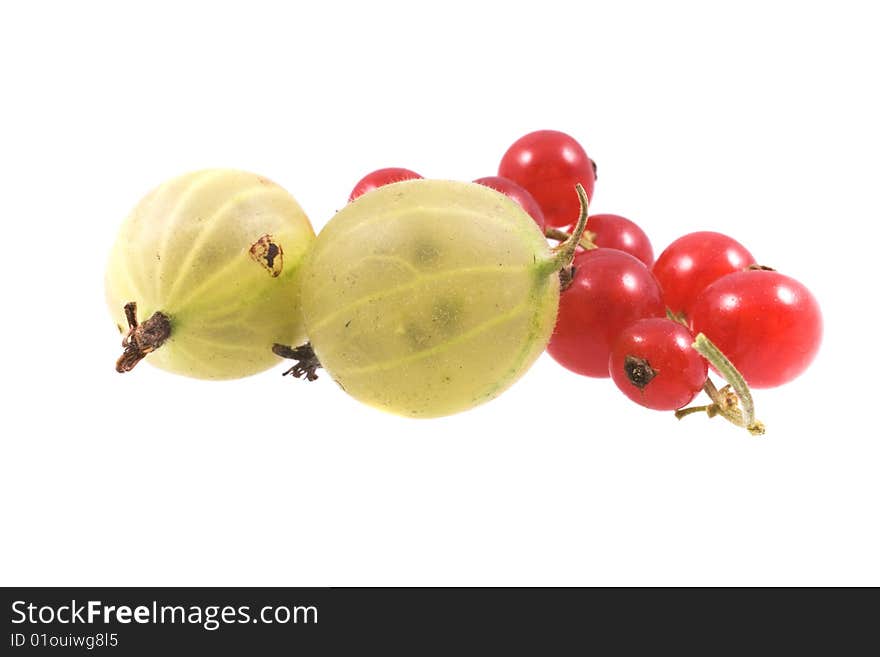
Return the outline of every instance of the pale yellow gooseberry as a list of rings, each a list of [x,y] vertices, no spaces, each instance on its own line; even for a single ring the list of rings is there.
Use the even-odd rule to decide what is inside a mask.
[[[106,274],[106,298],[111,313],[124,339],[124,352],[117,364],[117,371],[129,371],[142,358],[164,370],[201,379],[232,379],[257,373],[280,362],[271,349],[275,343],[296,344],[305,340],[300,304],[300,271],[303,258],[315,237],[309,220],[294,198],[276,183],[253,173],[228,169],[214,169],[188,173],[164,183],[144,197],[123,223],[111,253]]]
[[[496,397],[516,381],[544,350],[555,324],[560,291],[560,271],[570,263],[586,217],[586,197],[579,188],[584,208],[574,237],[552,250],[532,218],[514,201],[492,189],[478,184],[439,180],[412,180],[383,186],[355,200],[335,215],[320,233],[304,265],[302,305],[307,334],[316,357],[329,374],[348,394],[374,407],[405,416],[432,417],[459,412]]]

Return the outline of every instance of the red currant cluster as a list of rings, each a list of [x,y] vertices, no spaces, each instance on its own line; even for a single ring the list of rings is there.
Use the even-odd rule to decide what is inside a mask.
[[[675,410],[678,418],[696,412],[719,415],[755,434],[763,433],[763,426],[755,417],[750,388],[776,387],[793,379],[805,370],[817,353],[822,335],[822,318],[816,299],[802,283],[756,263],[750,252],[736,240],[716,232],[694,232],[677,239],[654,261],[652,245],[644,231],[632,221],[615,214],[589,215],[586,232],[569,273],[561,299],[556,327],[547,349],[550,355],[567,369],[588,377],[610,377],[625,395],[648,409]],[[551,240],[562,241],[570,235],[571,221],[580,211],[574,185],[579,182],[592,199],[597,167],[575,139],[559,131],[541,130],[519,138],[502,157],[497,175],[473,181],[503,192],[521,205]],[[408,169],[390,168],[372,172],[355,185],[350,201],[378,186],[422,176]],[[707,376],[710,365],[728,381],[720,390]],[[702,389],[709,395],[710,404],[685,408]]]

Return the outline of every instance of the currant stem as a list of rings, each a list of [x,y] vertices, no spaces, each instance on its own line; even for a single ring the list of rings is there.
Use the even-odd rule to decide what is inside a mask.
[[[730,390],[730,386],[726,386],[719,391],[712,380],[708,378],[707,379],[703,389],[713,402],[710,406],[713,410],[708,413],[712,418],[716,415],[720,415],[730,422],[738,426],[745,428],[742,412],[738,406],[739,402],[735,394]]]
[[[725,355],[702,332],[695,337],[693,348],[711,363],[725,379],[735,394],[735,398],[727,395],[728,387],[719,392],[711,381],[707,379],[704,389],[717,408],[718,413],[736,425],[744,427],[753,435],[760,435],[764,433],[764,425],[755,418],[754,402],[747,384],[740,373]],[[736,405],[737,399],[741,410]]]
[[[689,415],[701,412],[704,412],[711,416],[717,413],[717,410],[715,404],[710,404],[708,405],[696,406],[680,409],[675,411],[675,416],[677,419],[681,419]]]
[[[545,236],[552,239],[562,242],[567,240],[572,236],[567,232],[557,228],[549,227],[545,229]],[[594,241],[595,237],[595,233],[585,230],[578,245],[587,250],[592,250],[598,248]]]
[[[589,200],[582,185],[578,182],[575,187],[580,203],[580,213],[575,227],[571,235],[566,236],[565,240],[552,249],[552,257],[545,263],[548,273],[558,272],[570,266],[574,257],[578,245],[585,231],[588,213]]]
[[[711,379],[707,377],[707,379],[703,387],[703,389],[712,401],[716,404],[721,404],[720,395],[718,390],[714,383]]]
[[[137,319],[137,303],[133,301],[125,304],[124,311],[129,329],[122,342],[124,350],[116,364],[116,371],[122,373],[129,372],[145,357],[150,353],[161,347],[171,334],[171,323],[169,317],[163,313],[158,311],[143,322],[139,323]]]
[[[666,307],[666,317],[670,320],[679,323],[690,331],[690,326],[684,313],[683,312],[675,313],[670,309]]]

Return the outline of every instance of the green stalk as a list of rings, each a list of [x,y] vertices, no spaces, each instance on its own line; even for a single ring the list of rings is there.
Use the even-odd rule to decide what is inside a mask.
[[[571,235],[567,237],[564,241],[552,249],[551,256],[542,267],[548,274],[558,272],[570,266],[576,252],[577,247],[585,231],[588,214],[589,201],[585,191],[581,184],[577,183],[575,187],[580,203],[580,214],[576,225]]]
[[[563,230],[551,227],[547,227],[545,230],[545,236],[548,238],[553,239],[559,242],[563,242],[569,239],[571,235]],[[585,230],[578,245],[587,250],[592,250],[598,248],[594,241],[595,237],[595,233]]]
[[[689,415],[697,413],[704,412],[711,417],[718,413],[717,407],[715,403],[707,405],[696,406],[680,409],[674,412],[677,419],[681,419]]]
[[[714,407],[714,413],[707,407],[697,407],[711,415],[717,413],[734,424],[745,428],[753,435],[762,435],[765,431],[764,425],[755,418],[754,402],[749,387],[742,376],[726,356],[704,334],[700,333],[696,337],[692,347],[712,364],[725,379],[733,390],[741,408],[735,406],[724,398],[724,391],[718,391],[711,380],[707,379],[704,389],[714,403],[709,406]],[[682,409],[675,414],[679,419],[691,413],[690,409]]]

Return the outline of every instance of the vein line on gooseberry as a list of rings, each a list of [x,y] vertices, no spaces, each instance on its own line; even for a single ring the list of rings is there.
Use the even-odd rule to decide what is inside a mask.
[[[441,353],[448,348],[465,342],[481,334],[490,329],[518,318],[528,306],[530,302],[524,302],[515,306],[503,314],[495,317],[491,320],[478,324],[455,338],[425,349],[414,352],[402,358],[375,363],[369,366],[338,371],[340,375],[350,376],[391,369],[402,364],[411,363]]]
[[[246,345],[235,345],[226,343],[207,337],[192,333],[187,337],[194,342],[211,348],[215,353],[230,352],[238,352],[245,353],[252,352],[251,348]]]
[[[225,172],[221,169],[217,169],[201,176],[197,183],[190,186],[177,200],[167,214],[170,218],[164,228],[160,237],[159,246],[159,253],[167,253],[169,244],[178,228],[178,224],[184,215],[181,211],[194,196],[211,182],[215,181],[223,176]],[[160,262],[156,278],[155,288],[157,296],[161,296],[161,287],[165,276],[166,262]]]
[[[492,274],[496,273],[507,274],[518,273],[529,269],[532,267],[470,267],[451,270],[446,270],[430,275],[420,274],[412,281],[384,291],[380,294],[371,294],[357,299],[344,306],[337,308],[317,322],[312,327],[312,331],[322,328],[340,315],[346,314],[363,305],[383,300],[391,296],[414,289],[421,283],[428,282],[442,281],[453,276],[458,276],[467,274],[482,273]]]
[[[229,260],[222,265],[214,272],[201,281],[180,300],[169,299],[166,307],[170,310],[184,307],[194,298],[201,294],[206,289],[223,281],[224,277],[229,275],[230,271],[234,272],[238,262],[238,253],[236,257]],[[303,256],[301,255],[296,260],[286,259],[284,264],[289,271],[298,268]]]
[[[196,260],[202,246],[212,238],[215,232],[225,227],[222,219],[230,217],[234,219],[234,215],[229,212],[245,200],[252,201],[259,196],[276,194],[280,196],[287,194],[285,190],[279,187],[267,187],[263,185],[259,185],[242,192],[234,196],[211,213],[201,224],[201,228],[190,244],[185,257],[178,266],[179,271],[190,272],[194,271],[191,265]],[[175,277],[165,296],[172,303],[176,292],[188,282],[191,275]],[[239,256],[238,252],[231,255],[232,262]],[[161,273],[157,277],[161,282],[164,278]]]
[[[384,254],[370,254],[362,257],[358,263],[339,272],[336,275],[343,278],[355,272],[366,264],[387,262],[401,265],[405,269],[413,276],[422,276],[420,270],[400,256]],[[322,285],[315,287],[312,293],[316,296],[320,296],[328,288],[332,286],[333,282],[329,280],[325,279]]]
[[[407,209],[386,213],[378,212],[375,218],[362,222],[346,231],[334,235],[334,241],[342,241],[350,238],[367,227],[373,227],[377,224],[388,225],[393,221],[403,217],[411,220],[421,212],[431,217],[436,216],[438,210],[442,210],[442,206],[434,206],[424,205],[417,210]],[[510,222],[478,211],[471,211],[460,208],[455,210],[463,216],[470,216],[490,221],[509,230],[511,226]],[[324,251],[318,249],[313,252],[312,257],[316,257]],[[415,181],[403,181],[392,185],[406,185]],[[353,203],[360,201],[356,199]]]
[[[229,327],[238,326],[239,328],[243,320],[249,321],[253,319],[252,313],[246,312],[239,313],[226,311],[219,313],[208,314],[207,312],[203,313],[199,307],[198,314],[199,320],[211,321],[211,333],[218,333]],[[272,321],[260,321],[259,323],[261,328],[278,328],[289,325],[289,319],[283,316],[279,316]],[[182,314],[181,318],[188,317],[194,314],[187,308],[187,312]]]
[[[195,343],[190,343],[186,340],[182,342],[178,341],[174,346],[175,353],[178,357],[182,357],[192,364],[200,362],[200,356],[195,352],[193,350]],[[210,364],[209,363],[205,370],[216,373],[220,371],[217,359],[213,359]]]
[[[529,343],[533,337],[539,333],[540,320],[537,313],[533,313],[530,320],[531,329],[529,335],[529,342],[523,344],[512,365],[508,370],[509,376],[514,375],[519,369],[529,353],[531,349]],[[502,378],[497,381],[495,385],[488,390],[488,394],[491,394],[498,390],[503,388],[506,384],[505,379]]]
[[[215,271],[200,282],[181,299],[177,300],[172,299],[166,304],[170,308],[184,308],[190,301],[198,296],[208,288],[222,281],[231,272],[235,273],[238,262],[237,259],[231,259]]]

